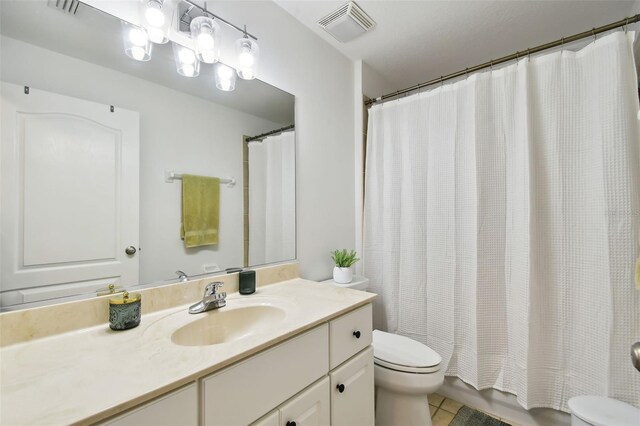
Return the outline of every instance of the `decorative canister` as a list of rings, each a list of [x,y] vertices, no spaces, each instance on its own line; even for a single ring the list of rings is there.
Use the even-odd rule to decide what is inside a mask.
[[[141,295],[138,293],[129,294],[126,290],[122,295],[109,299],[109,316],[110,328],[114,330],[124,330],[136,327],[140,324],[141,318]]]

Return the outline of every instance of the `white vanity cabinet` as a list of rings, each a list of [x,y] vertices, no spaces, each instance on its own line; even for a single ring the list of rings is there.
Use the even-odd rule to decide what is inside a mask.
[[[326,425],[365,426],[374,424],[374,392],[372,334],[372,308],[370,303],[314,329],[202,380],[203,421],[205,425],[244,425],[254,422],[253,426],[319,426]]]
[[[224,426],[242,425],[263,426],[374,426],[374,391],[372,335],[372,306],[367,304],[243,360],[210,375],[200,378],[198,382],[170,393],[109,420],[104,424],[117,425],[193,425],[198,424]]]

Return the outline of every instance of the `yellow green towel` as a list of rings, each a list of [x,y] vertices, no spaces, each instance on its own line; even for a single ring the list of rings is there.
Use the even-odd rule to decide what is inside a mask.
[[[220,182],[219,178],[189,175],[182,175],[182,213],[181,238],[187,248],[209,245],[213,245],[218,243],[219,210],[219,194]]]

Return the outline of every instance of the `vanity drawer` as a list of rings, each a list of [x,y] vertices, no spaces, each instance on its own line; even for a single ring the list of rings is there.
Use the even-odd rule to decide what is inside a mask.
[[[106,425],[129,426],[139,426],[148,425],[153,426],[168,425],[197,425],[198,421],[198,408],[197,387],[195,383],[164,395],[149,402],[134,408],[122,414],[108,420],[100,424],[106,426]]]
[[[372,343],[372,304],[367,305],[352,312],[344,315],[330,322],[330,369],[333,369]]]
[[[309,385],[328,373],[328,326],[325,324],[241,362],[203,379],[202,384],[203,424],[208,425],[246,425],[255,421]]]

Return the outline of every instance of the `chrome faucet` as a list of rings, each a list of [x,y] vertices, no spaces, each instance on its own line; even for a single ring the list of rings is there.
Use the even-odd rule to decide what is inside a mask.
[[[205,288],[203,299],[197,303],[189,307],[189,313],[194,314],[201,313],[209,310],[216,309],[226,306],[226,292],[217,292],[218,288],[222,286],[223,282],[210,282]]]
[[[175,272],[177,275],[180,282],[184,282],[188,281],[188,275],[184,272],[180,270],[179,270]]]

